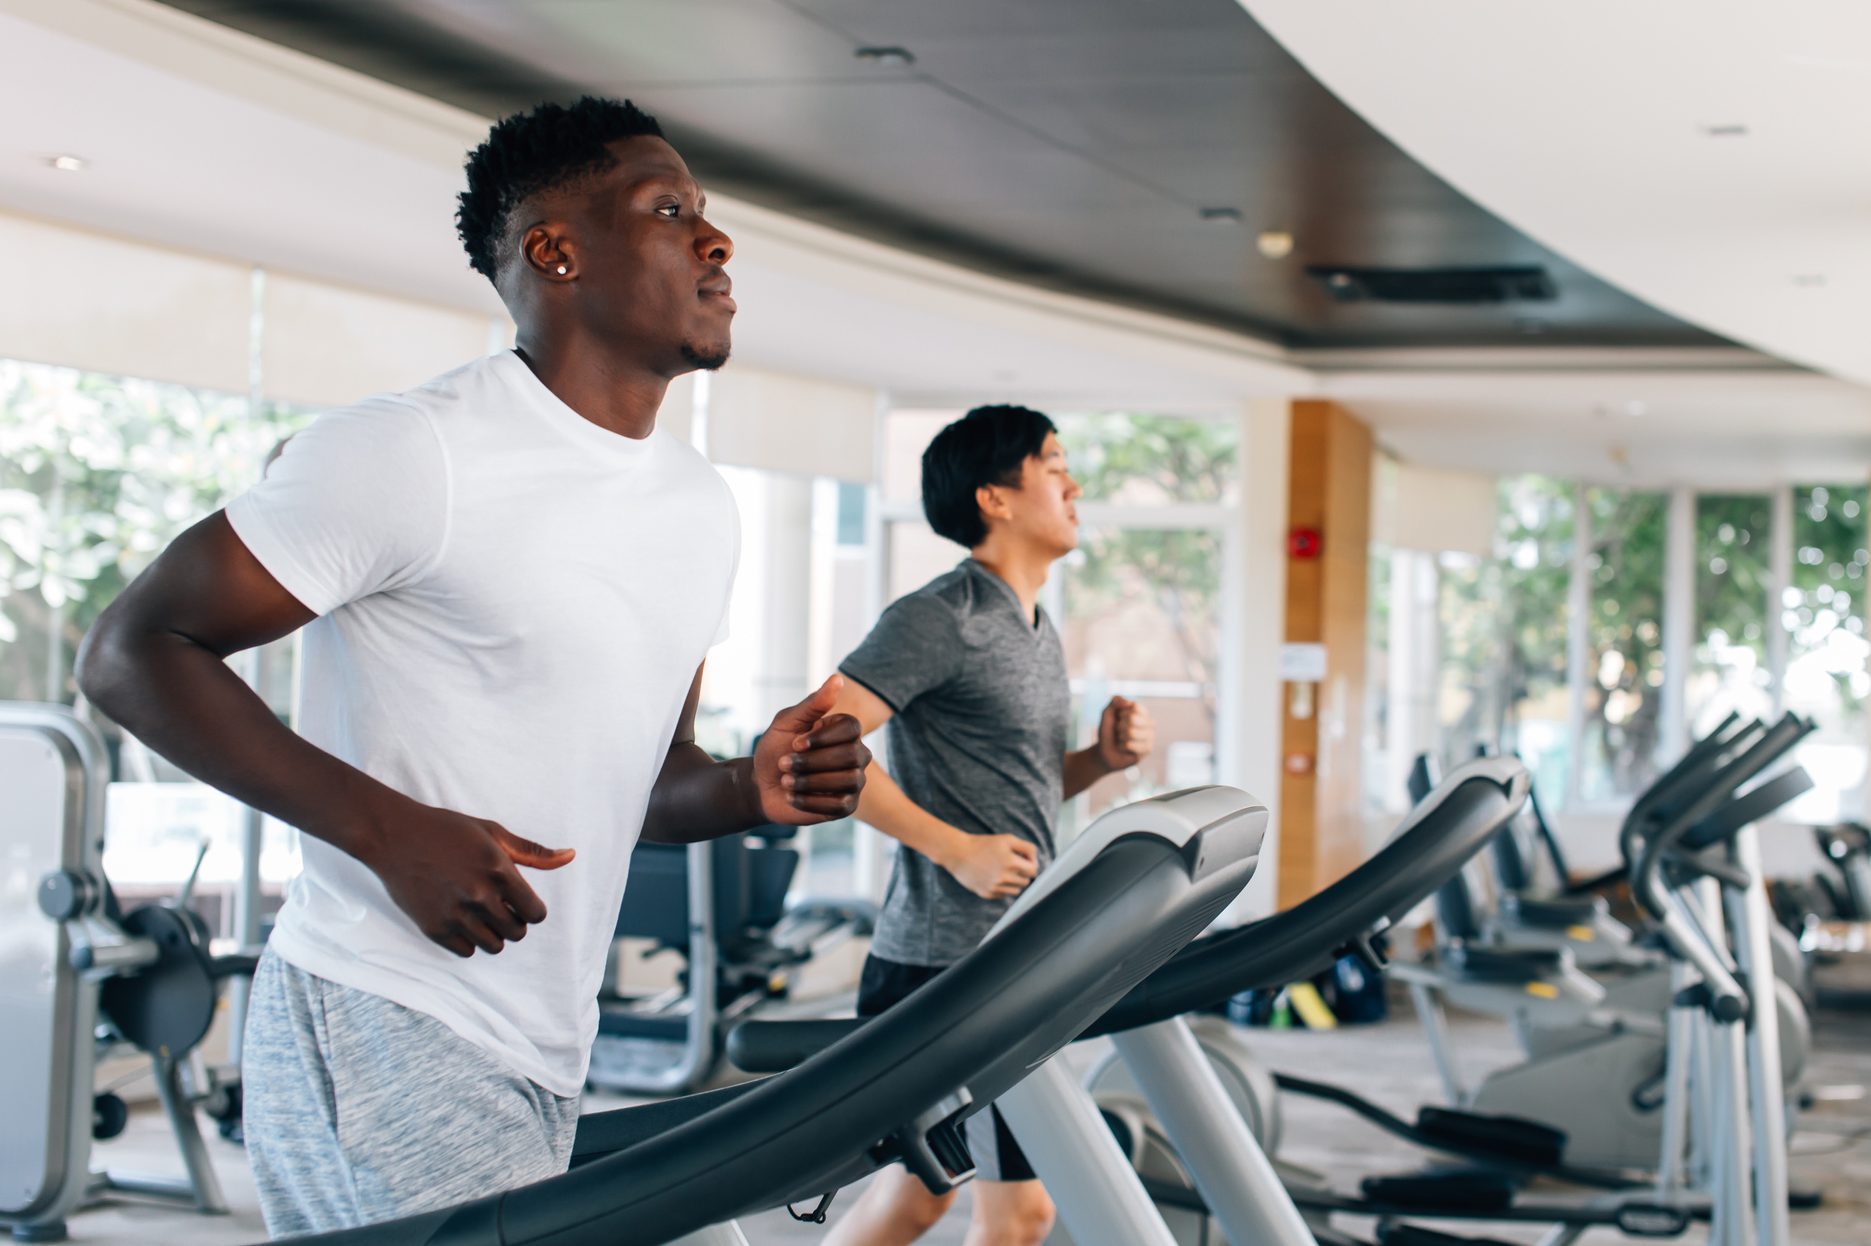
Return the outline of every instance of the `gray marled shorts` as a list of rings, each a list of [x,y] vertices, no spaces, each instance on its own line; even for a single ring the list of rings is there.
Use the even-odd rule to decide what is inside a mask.
[[[451,1205],[566,1172],[578,1120],[579,1101],[546,1091],[427,1015],[306,973],[268,952],[262,958],[253,984],[243,1048],[244,1125],[250,1161],[268,1231],[275,1238],[361,1225]]]

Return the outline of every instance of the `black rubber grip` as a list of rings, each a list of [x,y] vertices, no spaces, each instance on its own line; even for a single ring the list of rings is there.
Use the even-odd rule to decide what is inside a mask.
[[[1517,1183],[1499,1175],[1479,1171],[1465,1170],[1435,1173],[1365,1178],[1360,1187],[1363,1197],[1371,1201],[1430,1212],[1438,1209],[1471,1213],[1492,1213],[1505,1211],[1511,1207],[1518,1188]]]
[[[1451,1143],[1460,1151],[1484,1150],[1515,1162],[1541,1166],[1556,1166],[1562,1163],[1568,1136],[1565,1132],[1542,1123],[1517,1117],[1486,1115],[1429,1105],[1418,1112],[1417,1125],[1419,1131],[1435,1141]]]
[[[797,1065],[856,1030],[866,1022],[867,1018],[845,1018],[826,1020],[787,1020],[747,1021],[734,1028],[727,1036],[726,1051],[731,1062],[743,1071],[757,1073],[781,1072]]]

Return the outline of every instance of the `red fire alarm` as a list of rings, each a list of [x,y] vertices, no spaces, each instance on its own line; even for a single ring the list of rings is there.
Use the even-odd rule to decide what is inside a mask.
[[[1295,527],[1289,530],[1288,541],[1289,554],[1292,558],[1302,560],[1311,560],[1319,557],[1322,549],[1322,536],[1318,529],[1310,527]]]

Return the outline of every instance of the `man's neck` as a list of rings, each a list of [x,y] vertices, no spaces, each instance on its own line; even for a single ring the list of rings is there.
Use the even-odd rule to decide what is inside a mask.
[[[1045,583],[1054,558],[1038,551],[1009,548],[991,540],[971,550],[971,558],[1010,586],[1020,603],[1024,619],[1031,625],[1037,622],[1036,612],[1039,595]]]
[[[597,349],[580,349],[578,344],[561,339],[549,342],[544,335],[521,334],[515,351],[544,385],[573,411],[596,426],[628,438],[641,439],[651,434],[668,385],[668,377],[620,361]]]

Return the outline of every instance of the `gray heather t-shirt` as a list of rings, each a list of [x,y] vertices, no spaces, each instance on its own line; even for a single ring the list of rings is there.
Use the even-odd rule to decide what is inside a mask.
[[[871,690],[892,708],[887,757],[889,772],[909,798],[936,817],[970,834],[1015,834],[1036,845],[1041,870],[1053,860],[1070,705],[1061,638],[1043,610],[1026,619],[1012,587],[972,558],[888,607],[866,639],[841,665],[842,672]],[[973,950],[1013,900],[982,899],[922,855],[900,844],[871,949],[879,958],[911,965],[946,966]]]

